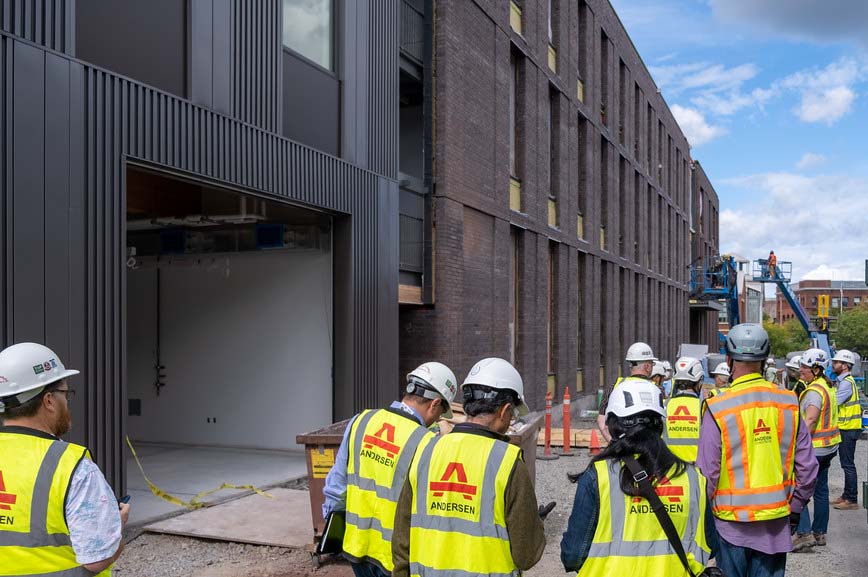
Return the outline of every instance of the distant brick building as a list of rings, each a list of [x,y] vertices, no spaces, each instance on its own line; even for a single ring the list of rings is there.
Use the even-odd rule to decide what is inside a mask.
[[[491,354],[513,360],[523,376],[530,406],[541,409],[547,387],[559,397],[565,388],[591,391],[619,376],[626,347],[635,340],[648,341],[661,357],[673,359],[678,345],[689,340],[688,267],[696,251],[718,253],[718,201],[709,183],[696,191],[688,143],[608,0],[567,1],[525,0],[521,2],[449,2],[437,4],[434,41],[433,300],[425,305],[401,305],[401,372],[424,360],[444,360],[462,378],[474,361]]]
[[[818,313],[818,297],[825,294],[829,299],[829,315],[833,318],[840,316],[841,312],[860,306],[868,301],[868,285],[862,281],[805,280],[797,283],[792,283],[791,287],[799,302],[811,318],[816,318]],[[782,293],[778,289],[776,297],[777,314],[776,323],[781,324],[797,317]]]

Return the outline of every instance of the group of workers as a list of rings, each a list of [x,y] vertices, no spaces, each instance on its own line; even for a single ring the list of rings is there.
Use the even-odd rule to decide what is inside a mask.
[[[733,326],[726,338],[726,361],[711,371],[716,384],[707,398],[701,399],[705,370],[697,358],[681,357],[670,374],[654,370],[658,361],[649,345],[637,342],[626,351],[631,375],[616,382],[602,399],[598,424],[608,444],[583,472],[569,477],[577,485],[572,510],[561,544],[562,566],[581,575],[722,575],[781,577],[790,551],[825,545],[829,518],[828,468],[838,453],[846,476],[843,494],[832,503],[841,510],[858,509],[854,451],[861,428],[860,393],[850,372],[858,357],[842,349],[831,359],[820,349],[810,349],[797,358],[799,377],[791,379],[800,396],[765,379],[762,372],[769,354],[769,337],[759,324]],[[365,410],[350,420],[324,488],[323,518],[342,514],[345,526],[342,549],[358,577],[482,575],[517,575],[539,562],[545,546],[544,519],[551,507],[538,507],[532,479],[519,448],[506,436],[512,422],[528,413],[522,376],[507,360],[486,357],[473,366],[459,387],[453,371],[439,362],[426,362],[408,374],[401,400],[384,409]],[[0,551],[18,574],[108,575],[123,547],[121,537],[130,506],[119,502],[85,448],[59,439],[71,427],[69,378],[79,372],[66,369],[55,353],[42,345],[25,342],[0,351]],[[452,402],[459,399],[467,419],[447,434],[437,435],[430,429],[440,418],[452,418]],[[671,375],[672,383],[668,399],[662,381]],[[836,381],[825,375],[830,362]],[[813,520],[806,506],[814,498]]]

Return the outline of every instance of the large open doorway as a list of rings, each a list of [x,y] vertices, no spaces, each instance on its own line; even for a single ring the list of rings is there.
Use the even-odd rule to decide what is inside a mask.
[[[144,169],[130,168],[127,173],[127,431],[151,480],[166,491],[184,499],[222,483],[271,485],[306,474],[304,454],[294,441],[297,434],[331,423],[333,411],[333,305],[332,218],[328,215],[284,203]],[[137,502],[132,519],[139,522],[164,515],[177,508],[152,496],[134,461],[127,460],[128,490]]]

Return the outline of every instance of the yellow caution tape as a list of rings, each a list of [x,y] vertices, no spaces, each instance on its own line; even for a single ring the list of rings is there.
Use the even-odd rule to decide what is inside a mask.
[[[166,492],[158,487],[149,479],[145,473],[139,458],[128,436],[127,435],[126,441],[129,448],[144,479],[152,492],[155,496],[175,505],[193,510],[205,507],[210,503],[201,502],[203,498],[220,491],[226,489],[249,490],[259,495],[273,499],[273,496],[259,489],[252,485],[235,485],[224,483],[217,488],[201,492],[190,499],[190,501],[184,501]]]

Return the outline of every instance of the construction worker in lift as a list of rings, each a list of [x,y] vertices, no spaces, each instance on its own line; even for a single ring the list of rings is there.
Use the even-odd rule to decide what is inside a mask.
[[[768,276],[773,279],[776,278],[776,272],[777,258],[773,250],[769,254],[767,265],[768,271]]]
[[[654,362],[658,360],[655,356],[650,346],[643,342],[636,342],[629,347],[626,354],[625,359],[630,364],[630,376],[626,378],[618,378],[614,385],[607,388],[602,398],[597,418],[597,425],[601,433],[607,442],[611,441],[611,436],[606,427],[606,409],[611,392],[622,383],[631,380],[638,380],[650,382],[652,371],[654,366]]]
[[[856,444],[861,435],[862,429],[862,415],[859,390],[851,373],[852,368],[858,361],[857,355],[851,351],[843,349],[836,353],[832,360],[832,369],[836,376],[839,426],[842,440],[839,449],[839,456],[845,479],[843,494],[832,502],[835,508],[841,510],[860,510],[858,503],[858,479],[854,460]]]
[[[112,566],[123,550],[122,531],[128,519],[130,506],[124,502],[119,504],[111,488],[85,447],[60,440],[71,428],[70,399],[75,392],[69,380],[80,372],[66,369],[61,360],[51,349],[37,343],[18,343],[0,352],[0,435],[0,510],[5,520],[0,526],[0,574],[10,570],[17,575],[91,575],[110,576]]]
[[[457,391],[457,383],[453,372],[440,362],[426,362],[407,375],[407,383],[400,401],[393,402],[388,409],[367,410],[355,416],[348,425],[333,466],[326,479],[324,490],[323,518],[327,518],[331,511],[345,511],[346,528],[343,541],[343,553],[351,562],[356,577],[384,577],[390,575],[393,568],[391,538],[398,496],[407,476],[411,461],[419,445],[435,436],[427,428],[442,417],[452,418],[451,403]]]
[[[645,497],[656,493],[658,505],[662,505],[662,515],[668,515],[684,551],[692,575],[704,575],[709,561],[717,553],[718,537],[711,514],[706,480],[694,465],[686,462],[671,451],[661,438],[666,414],[659,389],[645,380],[628,378],[611,393],[607,406],[606,425],[615,438],[602,453],[593,457],[589,466],[580,474],[568,476],[570,480],[577,483],[573,508],[561,544],[561,561],[566,571],[577,571],[579,576],[631,576],[688,577],[688,573],[652,508],[656,504]],[[649,480],[652,487],[641,484]]]
[[[815,545],[825,546],[829,519],[829,501],[828,472],[832,461],[837,453],[841,438],[838,426],[838,409],[834,384],[829,381],[825,374],[829,361],[828,357],[822,349],[808,349],[800,358],[800,369],[803,379],[809,383],[800,398],[801,409],[804,421],[811,433],[811,439],[816,461],[819,469],[813,495],[814,516],[813,523],[807,506],[803,509],[797,531],[793,539],[793,551],[800,551]]]
[[[701,363],[698,359],[690,357],[681,357],[676,361],[675,368],[673,397],[667,400],[665,404],[666,414],[666,425],[664,429],[664,439],[670,450],[677,456],[683,460],[692,463],[696,461],[697,456],[700,426],[700,408],[701,402],[699,394],[705,374]]]
[[[811,496],[819,468],[813,453],[809,430],[799,415],[798,401],[792,392],[781,390],[763,378],[761,372],[770,349],[768,334],[759,324],[740,324],[732,328],[726,336],[726,362],[730,368],[731,384],[725,393],[707,399],[701,426],[697,464],[708,480],[708,489],[720,539],[720,552],[716,562],[725,574],[746,577],[784,577],[787,553],[792,550],[791,533],[800,520],[800,513]]]
[[[402,489],[396,513],[392,544],[395,577],[414,575],[517,575],[538,563],[545,547],[545,533],[531,477],[518,446],[509,443],[507,435],[512,420],[528,414],[521,375],[509,362],[498,358],[485,358],[472,367],[461,388],[467,422],[456,425],[450,433],[434,438],[426,438],[417,451]]]

